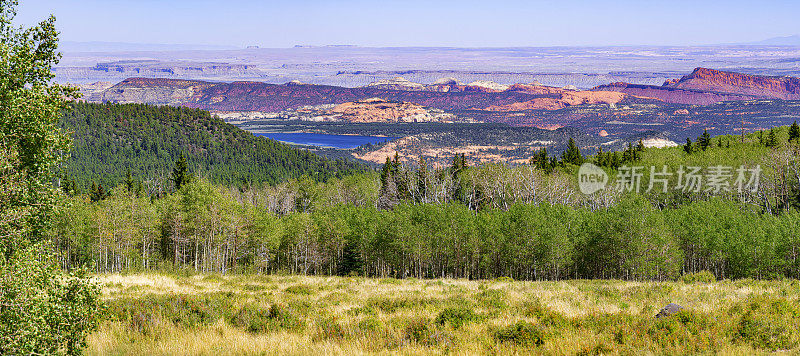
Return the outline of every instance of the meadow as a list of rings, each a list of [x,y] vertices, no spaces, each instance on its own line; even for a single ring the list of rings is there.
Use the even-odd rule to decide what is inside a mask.
[[[504,278],[480,281],[457,279],[393,279],[288,275],[150,274],[100,274],[95,279],[102,285],[107,317],[88,339],[88,354],[157,354],[184,355],[207,354],[529,354],[586,355],[615,354],[758,354],[799,352],[800,284],[797,280],[760,281],[756,280],[716,281],[710,273],[696,273],[671,282],[640,282],[609,280],[574,280],[547,282],[524,282]],[[661,308],[672,301],[686,309],[669,317],[655,318]]]

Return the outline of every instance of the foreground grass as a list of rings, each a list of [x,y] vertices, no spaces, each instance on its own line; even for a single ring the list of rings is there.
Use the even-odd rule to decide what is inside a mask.
[[[441,280],[412,280],[286,276],[235,276],[201,275],[184,277],[144,274],[99,276],[107,300],[109,317],[89,339],[89,354],[371,354],[375,353],[533,354],[583,355],[602,354],[675,354],[698,353],[750,354],[800,351],[800,283],[796,281],[725,281],[712,283],[593,281],[540,282]],[[671,302],[683,305],[686,310],[670,318],[653,318],[660,308]]]

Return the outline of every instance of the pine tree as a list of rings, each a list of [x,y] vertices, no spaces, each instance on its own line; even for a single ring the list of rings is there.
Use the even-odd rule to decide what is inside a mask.
[[[175,191],[180,190],[181,187],[188,183],[191,178],[188,172],[188,167],[185,155],[182,152],[178,160],[177,160],[173,169],[171,179],[174,183]]]
[[[381,169],[381,190],[385,188],[391,176],[392,170],[392,165],[391,158],[387,157],[385,162]]]
[[[535,166],[540,169],[547,171],[549,167],[550,162],[547,150],[545,146],[537,151],[529,161],[530,164]]]
[[[711,143],[711,137],[707,130],[704,130],[704,132],[701,137],[698,143],[703,151],[707,150],[710,147]]]
[[[603,151],[602,146],[598,147],[598,151],[595,156],[595,164],[598,166],[602,167],[607,166],[606,158],[606,154]]]
[[[573,138],[570,138],[568,144],[566,151],[562,155],[562,162],[568,164],[580,165],[584,163],[584,158],[581,153],[578,147]]]
[[[686,143],[683,147],[684,151],[688,154],[692,154],[693,150],[692,141],[687,136]]]
[[[791,126],[789,130],[789,137],[788,141],[791,142],[800,142],[800,125],[799,127],[797,121],[795,121]]]
[[[128,168],[126,174],[125,180],[125,184],[128,193],[132,193],[134,188],[134,180],[133,180],[130,168]]]
[[[778,146],[778,142],[776,134],[774,129],[770,129],[766,139],[765,144],[768,147],[776,147]]]

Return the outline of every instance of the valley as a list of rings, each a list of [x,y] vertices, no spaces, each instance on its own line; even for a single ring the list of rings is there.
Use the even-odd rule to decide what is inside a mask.
[[[208,110],[229,123],[256,134],[276,133],[385,136],[399,139],[372,143],[357,148],[335,149],[317,146],[305,147],[331,158],[345,158],[378,165],[397,151],[404,162],[417,162],[420,158],[439,164],[446,164],[457,154],[465,154],[472,163],[494,162],[523,163],[542,147],[555,154],[562,152],[570,138],[575,139],[583,151],[616,150],[641,141],[647,146],[673,146],[699,136],[706,131],[716,135],[750,133],[790,124],[800,118],[800,78],[760,76],[697,67],[686,75],[666,80],[660,86],[616,82],[581,91],[573,86],[557,87],[534,83],[502,84],[486,80],[463,83],[454,78],[442,78],[429,84],[417,83],[401,77],[381,80],[358,87],[305,84],[297,81],[280,84],[257,82],[221,82],[160,78],[130,78],[110,86],[88,86],[85,97],[88,101],[118,103],[142,103],[188,107]]]

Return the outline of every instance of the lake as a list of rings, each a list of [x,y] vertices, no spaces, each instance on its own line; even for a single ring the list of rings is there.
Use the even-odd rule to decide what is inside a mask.
[[[396,137],[362,136],[354,135],[339,135],[312,133],[254,133],[254,135],[265,137],[279,141],[292,144],[343,149],[352,149],[367,144],[376,144],[395,139]]]

